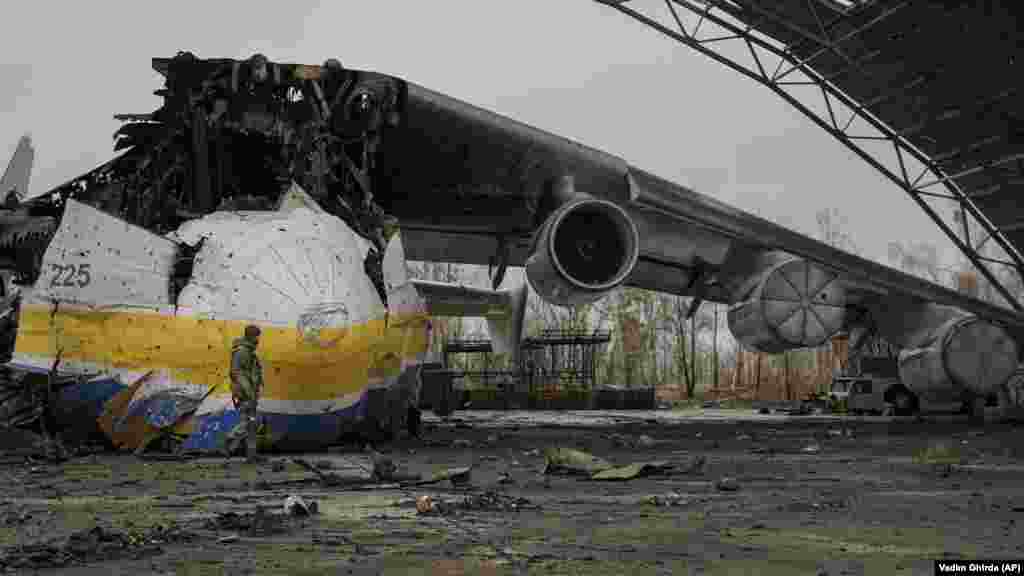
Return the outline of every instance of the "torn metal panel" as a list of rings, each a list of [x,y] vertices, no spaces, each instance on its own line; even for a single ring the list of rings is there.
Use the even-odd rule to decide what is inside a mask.
[[[175,235],[180,241],[193,246],[203,241],[194,261],[192,279],[182,291],[177,304],[181,312],[240,321],[259,321],[281,326],[298,323],[303,330],[312,333],[326,327],[341,328],[354,323],[358,324],[383,315],[383,305],[367,275],[346,273],[361,268],[369,245],[336,217],[300,206],[287,211],[252,213],[218,213],[187,223]]]
[[[75,200],[69,200],[60,225],[43,257],[41,273],[35,284],[25,295],[26,303],[62,302],[98,308],[122,307],[160,309],[172,305],[169,292],[170,277],[178,250],[174,242],[116,218]]]

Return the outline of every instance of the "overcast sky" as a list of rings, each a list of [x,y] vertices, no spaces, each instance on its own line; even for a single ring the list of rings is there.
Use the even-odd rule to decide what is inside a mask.
[[[7,10],[0,26],[0,152],[4,166],[20,134],[31,131],[37,152],[31,194],[38,194],[112,158],[113,113],[153,111],[160,102],[151,92],[161,87],[160,77],[151,68],[149,58],[189,50],[201,57],[247,57],[259,50],[273,60],[314,64],[335,56],[346,66],[389,73],[622,157],[635,165],[810,235],[817,230],[816,211],[834,206],[848,221],[848,229],[866,257],[885,262],[889,240],[922,241],[936,244],[948,262],[955,253],[952,244],[905,194],[769,90],[617,12],[590,0],[437,0],[429,2],[320,2],[132,1],[93,0],[89,2],[35,0]]]

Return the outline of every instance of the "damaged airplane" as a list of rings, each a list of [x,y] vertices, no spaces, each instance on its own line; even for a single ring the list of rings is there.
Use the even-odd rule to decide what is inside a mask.
[[[229,400],[227,370],[230,343],[246,323],[260,324],[267,374],[259,410],[267,426],[261,439],[271,448],[306,449],[330,444],[347,432],[370,428],[389,436],[416,418],[421,384],[418,375],[432,314],[484,315],[499,346],[513,354],[518,350],[526,291],[497,292],[508,266],[524,266],[528,282],[542,299],[566,307],[596,301],[623,284],[730,304],[729,329],[746,346],[771,353],[821,344],[840,331],[878,335],[901,347],[902,382],[889,393],[894,403],[909,411],[942,400],[972,404],[1000,394],[1017,365],[1023,316],[840,251],[632,167],[623,160],[475,107],[392,76],[348,69],[332,58],[320,66],[273,63],[260,54],[247,60],[203,59],[186,52],[152,62],[165,81],[162,106],[153,113],[121,115],[115,159],[25,204],[24,216],[48,233],[35,245],[21,236],[0,252],[0,259],[25,252],[18,277],[23,287],[11,367],[60,384],[53,408],[64,425],[101,426],[113,444],[131,449],[159,434],[180,438],[184,450],[219,450],[239,417]],[[408,280],[405,258],[491,266],[492,291]]]
[[[40,276],[22,295],[16,343],[10,367],[44,376],[52,370],[75,379],[61,388],[56,404],[65,423],[86,433],[95,421],[115,446],[133,449],[162,430],[183,439],[182,450],[203,452],[223,450],[227,434],[238,424],[239,414],[232,404],[227,372],[230,343],[250,322],[262,326],[261,355],[267,368],[260,408],[264,429],[261,440],[267,448],[287,450],[324,446],[351,432],[381,432],[358,429],[359,424],[372,423],[391,431],[417,414],[419,386],[417,367],[428,347],[428,307],[407,277],[400,232],[390,237],[382,263],[387,306],[362,268],[370,245],[294,185],[272,212],[214,212],[162,237],[69,198],[58,228],[44,254]],[[505,324],[522,303],[496,292],[494,309],[476,310],[461,287],[430,283],[430,294],[455,308],[445,313],[488,316],[495,325]],[[174,273],[182,251],[194,251],[190,274],[184,285],[175,286]],[[464,297],[469,308],[457,309]]]

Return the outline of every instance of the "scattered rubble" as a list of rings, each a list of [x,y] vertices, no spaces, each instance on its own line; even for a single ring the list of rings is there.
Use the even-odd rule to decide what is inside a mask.
[[[636,463],[620,467],[615,467],[600,471],[591,476],[591,480],[628,480],[643,476],[670,474],[673,470],[675,465],[666,461]]]
[[[719,479],[715,485],[716,489],[723,492],[734,492],[739,490],[740,486],[738,482],[735,478],[726,476]]]
[[[546,463],[544,474],[557,474],[562,473],[572,475],[580,475],[589,476],[614,467],[611,463],[588,453],[573,449],[565,448],[546,448],[544,452]]]
[[[217,515],[217,517],[207,520],[203,527],[211,530],[224,531],[230,531],[247,534],[253,536],[263,536],[286,533],[290,530],[289,515],[272,513],[263,508],[257,508],[253,513],[242,513],[228,512]]]
[[[469,485],[471,477],[471,467],[460,467],[441,470],[428,478],[424,478],[411,483],[415,485],[424,485],[438,483],[447,480],[451,482],[454,487]]]
[[[627,435],[617,433],[609,434],[609,438],[615,446],[627,448],[652,448],[658,445],[658,441],[650,436],[644,434],[634,438]]]
[[[314,501],[306,501],[300,496],[294,495],[290,495],[285,499],[283,507],[285,514],[292,516],[301,517],[318,514],[318,504]]]
[[[177,526],[158,526],[142,532],[125,532],[97,525],[91,528],[73,533],[62,543],[40,543],[8,547],[0,553],[0,567],[6,571],[23,571],[65,567],[71,565],[98,562],[127,557],[140,557],[160,553],[164,544],[194,541],[198,536]]]
[[[549,448],[544,451],[546,462],[543,472],[545,475],[558,474],[580,476],[595,480],[628,480],[645,476],[670,474],[676,471],[676,464],[666,461],[655,461],[639,462],[621,466],[617,466],[603,459],[582,451],[568,448]],[[685,469],[685,473],[698,473],[702,471],[705,463],[704,456],[699,456]]]
[[[663,495],[650,495],[642,498],[640,502],[643,504],[648,504],[656,506],[663,506],[667,507],[674,506],[680,506],[688,504],[689,500],[682,495],[675,492],[670,492]]]
[[[487,511],[492,512],[509,512],[530,509],[537,509],[541,507],[533,503],[527,498],[510,496],[496,491],[488,490],[452,500],[444,500],[427,495],[418,496],[415,503],[418,514],[425,515],[451,515],[463,512]]]

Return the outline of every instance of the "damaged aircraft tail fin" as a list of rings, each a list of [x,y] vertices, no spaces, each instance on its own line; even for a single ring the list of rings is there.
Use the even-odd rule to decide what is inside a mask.
[[[509,354],[514,362],[518,360],[518,354],[523,328],[528,290],[525,282],[516,289],[505,291],[497,291],[441,282],[421,280],[412,280],[420,295],[424,299],[428,313],[433,316],[478,317],[486,318],[493,348],[496,353]]]
[[[16,199],[20,202],[28,198],[28,189],[34,158],[34,149],[31,142],[31,137],[27,134],[20,138],[14,153],[0,181],[0,202],[6,201],[10,193],[14,193]]]

